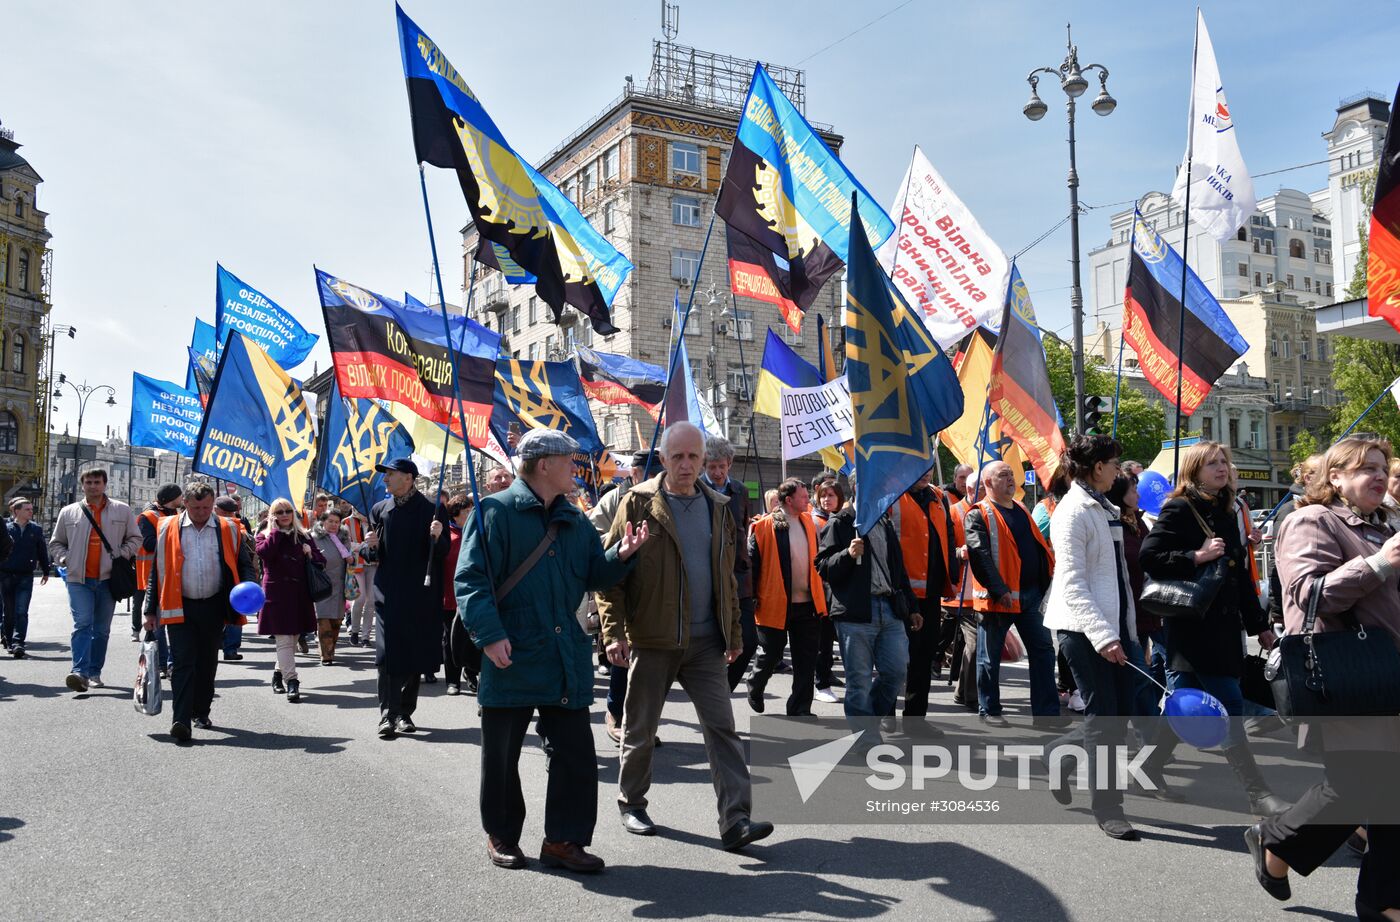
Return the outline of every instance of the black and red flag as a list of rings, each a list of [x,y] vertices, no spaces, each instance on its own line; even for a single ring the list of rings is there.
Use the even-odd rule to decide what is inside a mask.
[[[1396,106],[1400,106],[1400,88],[1398,86],[1395,101],[1392,106],[1377,175],[1369,234],[1367,272],[1368,315],[1382,318],[1400,331],[1400,136],[1396,130]]]
[[[1181,415],[1191,416],[1219,378],[1250,348],[1215,298],[1176,252],[1135,211],[1128,284],[1125,292],[1124,337],[1137,353],[1142,374],[1173,406],[1177,403],[1178,373],[1180,368]],[[1185,310],[1181,299],[1183,271],[1187,273]]]
[[[462,437],[456,399],[459,394],[469,442],[475,448],[486,444],[493,403],[498,336],[467,318],[451,317],[452,350],[447,345],[448,330],[442,328],[439,315],[407,307],[399,302],[354,285],[316,269],[317,283],[340,395],[347,398],[374,398],[402,404],[424,419],[449,427],[453,436]],[[452,356],[456,352],[456,390]]]
[[[666,369],[622,355],[600,352],[581,346],[577,349],[580,376],[586,396],[606,405],[634,405],[643,407],[654,417],[658,415],[665,391]]]
[[[807,304],[799,306],[793,298],[791,273],[786,265],[779,266],[775,253],[732,226],[727,229],[728,263],[732,291],[736,296],[752,298],[775,306],[793,332],[800,332],[803,313],[820,288],[810,288]]]

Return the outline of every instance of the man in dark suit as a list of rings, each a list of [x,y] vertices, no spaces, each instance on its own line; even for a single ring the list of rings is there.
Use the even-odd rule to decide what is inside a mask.
[[[397,458],[375,468],[383,475],[389,497],[372,507],[367,544],[377,563],[374,585],[376,620],[376,658],[380,712],[378,734],[387,740],[396,734],[417,732],[411,716],[416,708],[421,675],[434,672],[440,664],[442,627],[441,616],[441,563],[450,541],[442,522],[435,515],[435,505],[416,489],[417,467],[410,458]]]

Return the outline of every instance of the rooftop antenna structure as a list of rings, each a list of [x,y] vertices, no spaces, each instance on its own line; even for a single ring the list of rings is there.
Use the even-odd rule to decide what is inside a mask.
[[[664,40],[668,43],[673,42],[678,33],[679,19],[679,3],[670,3],[662,0],[662,29]]]

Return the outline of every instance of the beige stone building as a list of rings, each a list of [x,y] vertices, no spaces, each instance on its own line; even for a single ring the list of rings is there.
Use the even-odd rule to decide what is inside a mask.
[[[503,350],[516,358],[563,360],[575,343],[665,366],[670,355],[672,302],[679,291],[682,307],[692,295],[691,282],[700,266],[685,342],[696,386],[711,400],[719,423],[744,457],[750,454],[751,399],[769,326],[809,361],[817,362],[815,310],[832,324],[833,348],[840,354],[841,285],[839,276],[829,281],[798,335],[791,332],[773,306],[745,298],[731,301],[724,221],[716,219],[707,250],[704,242],[755,63],[657,41],[646,87],[635,86],[629,76],[623,93],[536,164],[635,267],[613,303],[613,321],[620,331],[605,339],[596,335],[580,312],[569,309],[559,325],[531,286],[508,286],[494,270],[473,267],[478,237],[472,225],[463,229],[464,278],[477,280],[474,294],[465,285],[461,300],[472,303],[471,316],[504,335]],[[603,441],[618,450],[629,451],[650,440],[654,423],[641,409],[593,404],[593,414]],[[779,455],[777,421],[757,416],[752,445],[763,462],[764,485],[776,486]],[[804,104],[803,72],[767,64],[770,73],[801,109]],[[812,124],[837,154],[844,139],[826,125]],[[816,459],[788,464],[791,473],[807,475],[821,469]],[[734,474],[755,483],[759,476],[751,458],[746,474],[741,459]]]
[[[43,179],[19,152],[12,130],[0,127],[0,495],[6,501],[21,491],[30,496],[41,495],[47,448],[46,422],[50,389],[46,350],[49,334],[51,252],[48,247],[47,214],[37,208],[37,188]]]

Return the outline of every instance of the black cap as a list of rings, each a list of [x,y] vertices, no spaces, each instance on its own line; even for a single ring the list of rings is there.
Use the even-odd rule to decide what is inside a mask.
[[[404,457],[393,459],[384,464],[375,465],[375,471],[382,473],[387,473],[391,471],[395,471],[409,474],[415,477],[419,476],[419,472],[414,462],[410,458]]]
[[[179,484],[169,483],[160,487],[156,494],[156,501],[158,505],[165,506],[182,496],[183,490]]]
[[[632,459],[632,466],[645,468],[648,464],[650,458],[650,465],[653,470],[659,470],[661,463],[661,456],[658,451],[640,450],[633,454]]]

